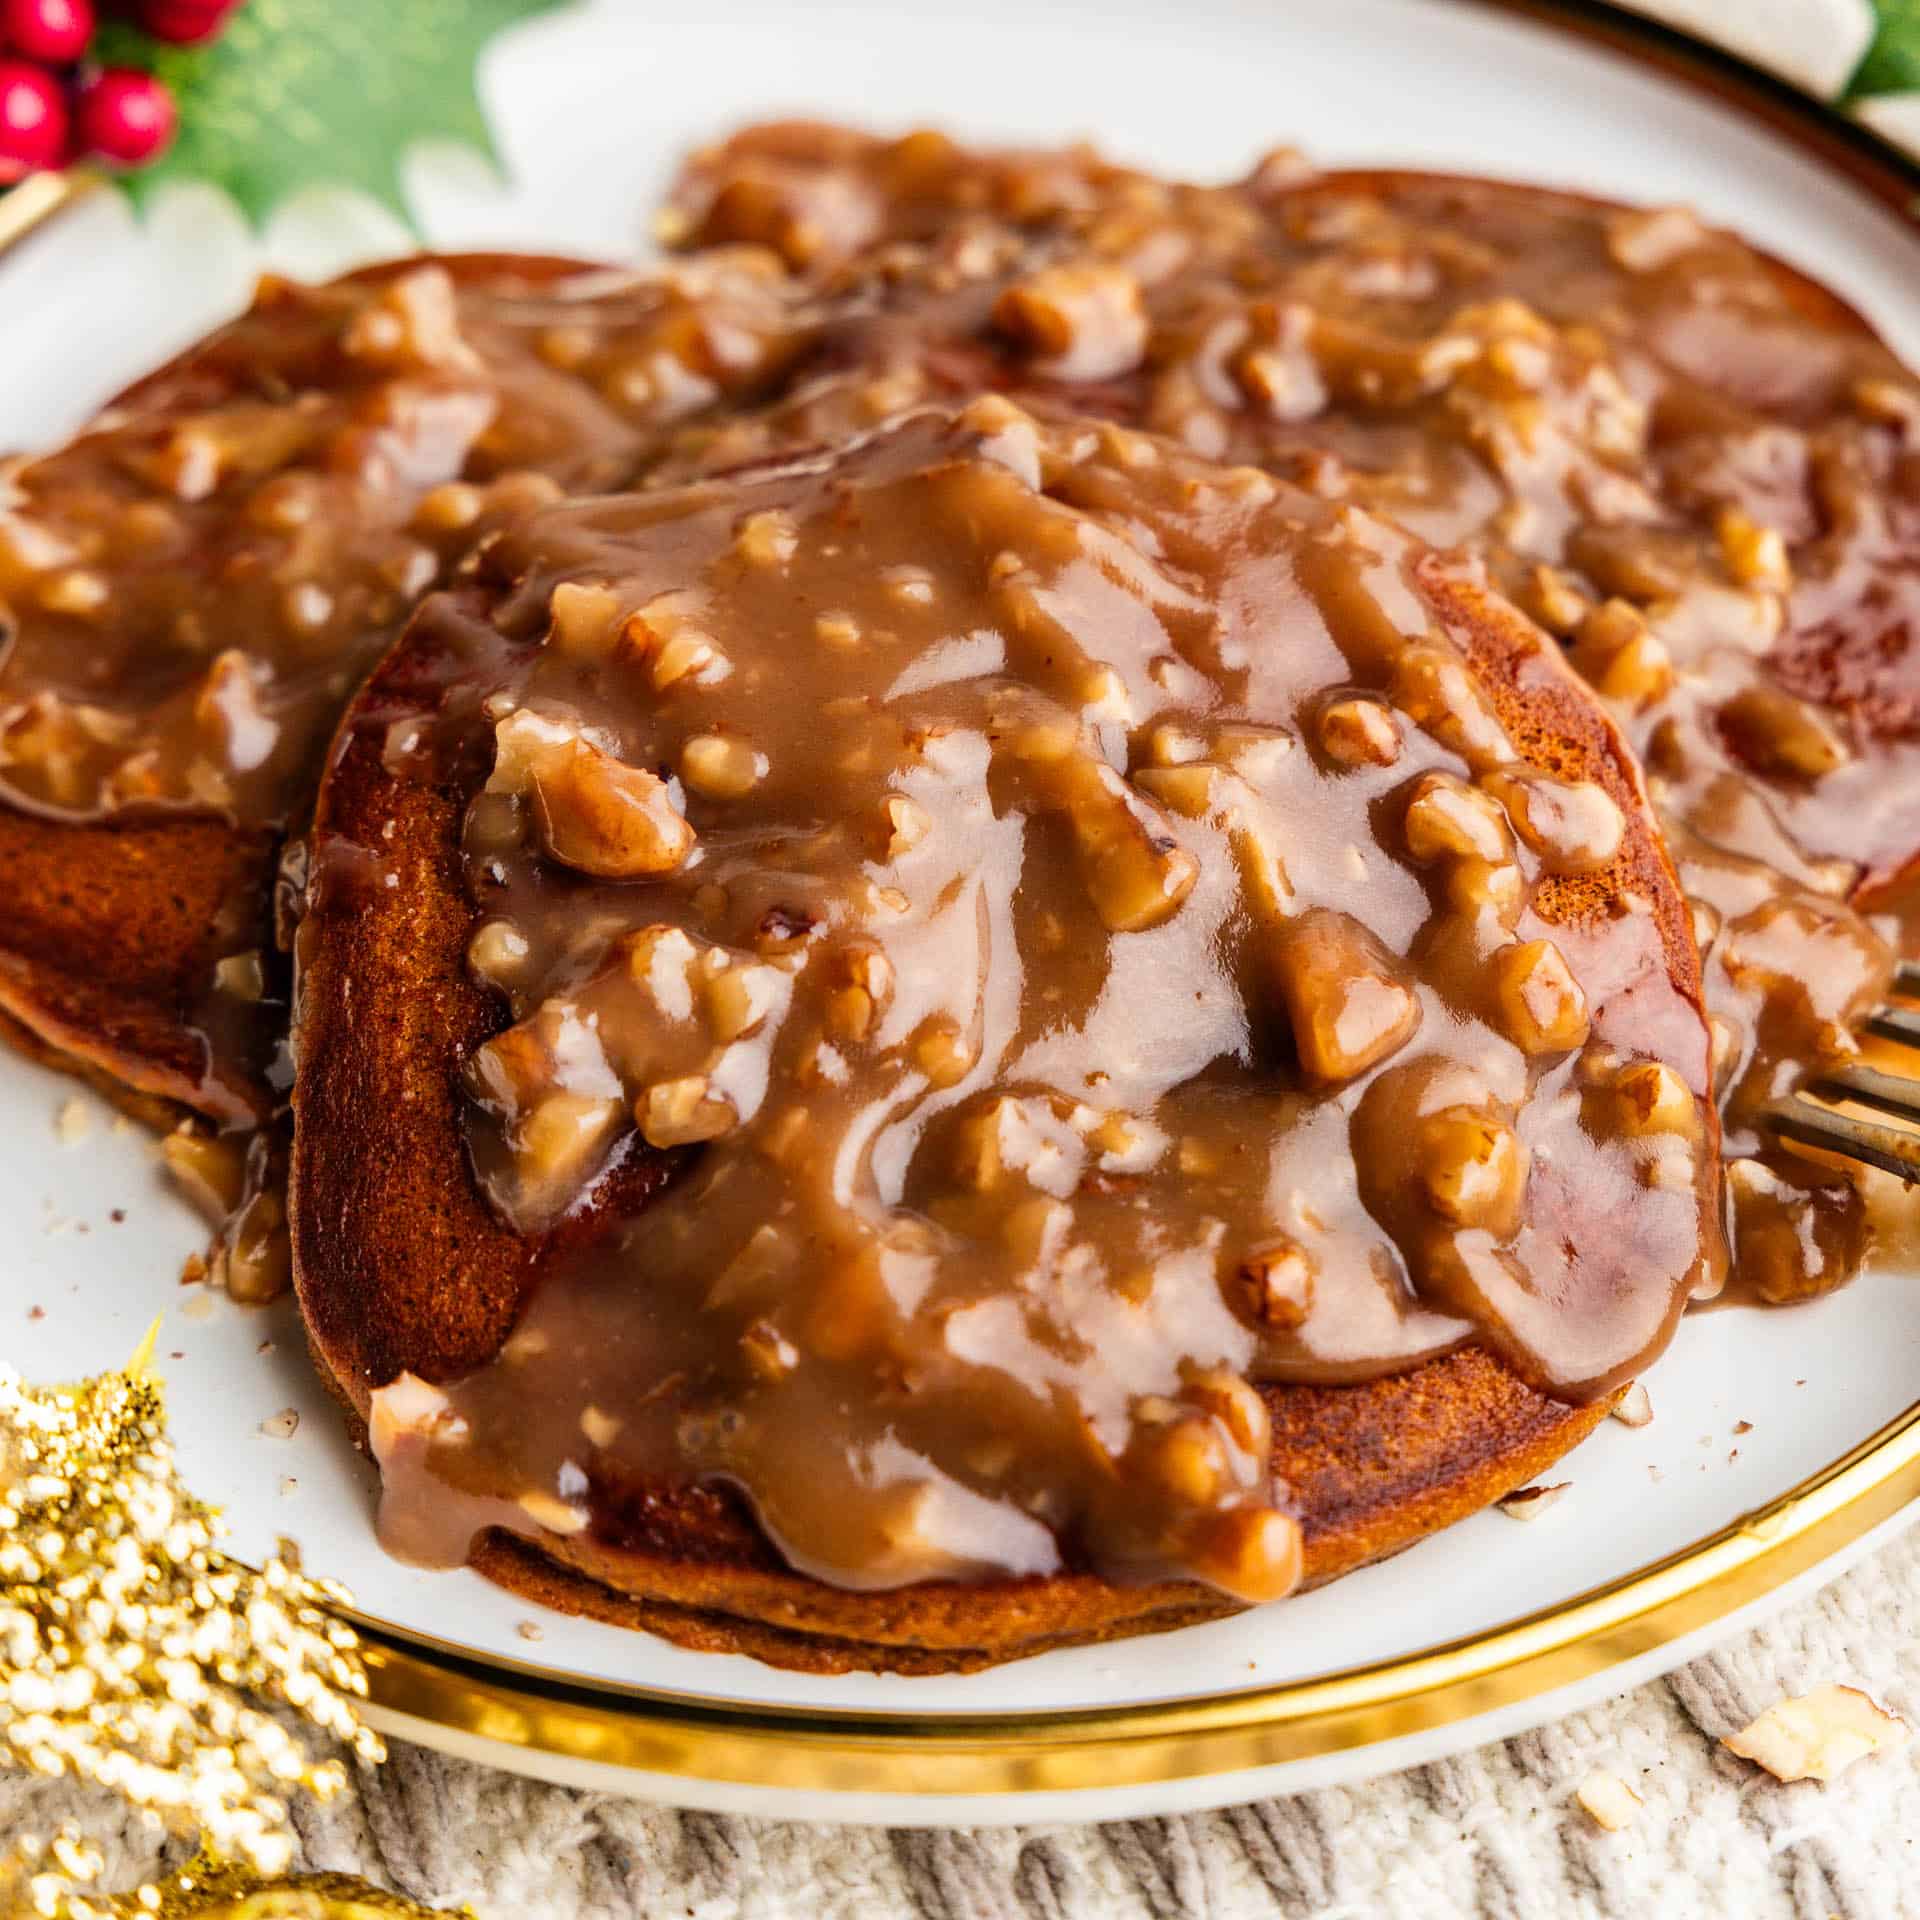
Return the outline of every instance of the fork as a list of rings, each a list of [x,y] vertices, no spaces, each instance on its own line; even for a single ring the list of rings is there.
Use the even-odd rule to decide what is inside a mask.
[[[1771,1104],[1765,1118],[1782,1137],[1876,1166],[1911,1184],[1920,1180],[1920,1078],[1897,1075],[1861,1064],[1822,1070],[1800,1090]],[[1892,982],[1894,993],[1917,1002],[1914,1006],[1887,1005],[1877,1009],[1861,1024],[1866,1032],[1920,1052],[1920,965],[1901,965]],[[1844,1109],[1862,1109],[1909,1124],[1900,1127]]]

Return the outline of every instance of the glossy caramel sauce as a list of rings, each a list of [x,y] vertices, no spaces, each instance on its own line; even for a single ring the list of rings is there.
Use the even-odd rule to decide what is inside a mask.
[[[304,827],[329,735],[346,700],[418,603],[497,525],[574,491],[621,484],[664,428],[728,396],[757,392],[800,343],[802,320],[776,260],[735,248],[653,276],[503,256],[404,262],[318,288],[265,279],[249,312],[137,387],[65,449],[0,469],[0,799],[43,816],[92,825],[184,812],[217,815],[243,835]],[[285,1094],[286,989],[265,902],[248,894],[209,933],[205,980],[176,1015],[205,1045],[208,1087],[248,1086],[261,1115]],[[286,1266],[282,1235],[265,1263],[246,1257],[255,1278]]]
[[[416,603],[494,524],[571,492],[620,484],[660,427],[764,379],[792,343],[793,315],[771,259],[734,251],[655,278],[502,257],[405,263],[317,288],[265,279],[250,312],[136,389],[62,451],[10,465],[0,488],[0,786],[10,803],[81,820],[141,807],[210,809],[245,824],[280,824],[304,815],[339,708]]]
[[[1344,545],[1376,514],[1441,548],[1468,551],[1565,647],[1642,751],[1702,951],[1727,1155],[1726,1223],[1743,1291],[1785,1301],[1833,1286],[1865,1257],[1868,1213],[1847,1170],[1778,1148],[1761,1124],[1765,1103],[1858,1047],[1850,1026],[1886,989],[1901,930],[1852,904],[1907,863],[1920,831],[1908,665],[1920,512],[1920,402],[1912,379],[1830,299],[1678,209],[1631,213],[1535,190],[1389,178],[1321,181],[1284,155],[1232,190],[1173,187],[1078,154],[971,156],[928,134],[882,143],[828,129],[759,130],[695,160],[675,196],[671,238],[771,246],[828,294],[831,312],[779,397],[694,424],[649,469],[658,486],[861,435],[914,406],[1000,390],[1045,422],[1094,418],[1293,483],[1267,512],[1307,527],[1318,499]],[[1280,989],[1281,1061],[1273,1053],[1275,983],[1229,941],[1243,1027],[1195,1073],[1172,1036],[1208,1032],[1164,985],[1120,999],[1111,979],[1132,947],[1201,938],[1213,886],[1239,882],[1230,924],[1259,925],[1259,884],[1226,846],[1181,841],[1218,808],[1217,772],[1262,793],[1186,711],[1198,756],[1163,767],[1145,728],[1097,747],[1196,862],[1191,895],[1155,930],[1067,924],[1065,981],[1044,985],[1034,936],[1008,1080],[907,1128],[880,1195],[938,1247],[934,1283],[894,1282],[863,1241],[822,1268],[788,1237],[806,1152],[833,1151],[833,1223],[899,1109],[859,1124],[862,1054],[913,1073],[909,1018],[876,999],[856,1046],[832,1034],[833,1007],[874,999],[858,979],[806,969],[762,1021],[782,1059],[683,1031],[679,1047],[591,1060],[587,1104],[542,1118],[585,1034],[627,1012],[667,938],[686,966],[728,980],[769,962],[720,880],[713,921],[676,914],[610,957],[561,961],[512,914],[481,929],[476,964],[508,960],[516,1020],[473,1084],[476,1164],[509,1219],[553,1204],[527,1173],[535,1141],[594,1160],[638,1118],[711,1135],[694,1174],[633,1229],[548,1278],[500,1364],[382,1424],[396,1487],[427,1450],[453,1478],[512,1431],[519,1474],[561,1530],[593,1524],[594,1462],[736,1481],[795,1565],[852,1584],[1055,1565],[1061,1547],[1117,1572],[1183,1569],[1250,1598],[1285,1583],[1223,1518],[1286,1506],[1184,1379],[1332,1378],[1405,1362],[1470,1330],[1555,1391],[1589,1393],[1632,1367],[1626,1321],[1513,1311],[1544,1279],[1537,1237],[1505,1298],[1435,1225],[1420,1064],[1436,1027],[1428,995],[1483,1008],[1496,950],[1451,951],[1443,914],[1411,933],[1387,903],[1405,877],[1406,821],[1343,820],[1349,885],[1274,897],[1297,954],[1339,913],[1334,969],[1372,984],[1337,1005],[1392,1050],[1350,1079],[1315,1082],[1313,1023],[1327,996]],[[1220,1223],[1211,1276],[1254,1343],[1234,1349],[1205,1284],[1135,1379],[1128,1345],[1104,1331],[1097,1378],[1129,1413],[1092,1418],[1079,1375],[1025,1358],[1075,1344],[1087,1304],[1055,1277],[1092,1245],[1103,1315],[1134,1285],[1153,1303],[1199,1221]],[[1363,790],[1302,721],[1318,699],[1359,761],[1392,735],[1396,792],[1413,730],[1345,706],[1302,656],[1277,705],[1231,709],[1307,746],[1272,763],[1290,883],[1302,829]],[[1016,1343],[968,1350],[965,1399],[995,1434],[1048,1394],[1063,1433],[1006,1465],[965,1414],[925,1418],[959,1383],[910,1336],[928,1301],[967,1324],[989,1275]],[[1105,1096],[1179,1143],[1251,1151],[1265,1178],[1210,1191],[1173,1157],[1127,1173],[1152,1192],[1149,1244],[1092,1147]],[[656,821],[690,875],[724,858],[676,742],[627,720],[601,747],[652,764],[691,836]],[[772,806],[793,755],[758,744],[774,715],[758,706],[712,724],[724,810]],[[1477,1134],[1474,1184],[1535,1205],[1567,1144],[1527,1144],[1555,1076],[1532,1057],[1511,1161]],[[1114,643],[1138,621],[1055,586],[1039,599],[1051,629],[1142,697]],[[809,1296],[886,1337],[824,1370],[781,1282],[797,1259]],[[896,645],[912,619],[863,612],[831,577],[801,603],[859,654],[876,624]],[[1171,1076],[1111,1090],[1079,1082],[1139,1030],[1169,1051]],[[1583,1159],[1576,1258],[1590,1262],[1593,1220],[1637,1221],[1649,1170],[1629,1199]],[[960,647],[954,671],[1005,673],[1018,619],[991,603]],[[1580,1023],[1556,1001],[1569,1082],[1610,1054]],[[1043,872],[1047,811],[1024,832],[1016,901]],[[1206,1473],[1171,1476],[1156,1451],[1201,1431]],[[909,764],[855,735],[862,780],[899,780]],[[1233,556],[1215,549],[1203,607],[1240,600]],[[1069,831],[1046,897],[1089,891]],[[755,659],[784,625],[772,612],[720,652]],[[804,745],[846,745],[841,725],[808,699]],[[854,917],[899,993],[887,919]],[[1702,1298],[1721,1284],[1710,1235],[1685,1266]],[[704,634],[732,600],[688,585],[689,613]],[[951,1071],[982,1071],[962,992],[948,1015],[967,1034]],[[1582,1152],[1618,1145],[1580,1091]],[[1144,694],[1215,709],[1220,680]],[[1122,511],[1160,564],[1164,533],[1132,499]],[[866,845],[858,871],[925,913]],[[832,821],[830,769],[793,797]],[[1509,791],[1494,823],[1510,845],[1530,810]],[[988,758],[987,808],[1008,818],[1006,775]],[[1299,1195],[1345,1250],[1301,1236]],[[660,1311],[662,1272],[706,1302]],[[1031,1028],[1052,1078],[1024,1087]],[[988,977],[978,933],[946,945]],[[1525,1231],[1515,1213],[1492,1226],[1509,1257]],[[985,887],[993,862],[969,851],[964,878]],[[1093,471],[1128,442],[1103,426]],[[1208,986],[1200,954],[1164,970]],[[513,1424],[554,1405],[535,1445]],[[807,1412],[762,1428],[768,1401]],[[1573,833],[1576,807],[1536,812]],[[916,799],[915,835],[941,817]]]
[[[1734,1265],[1764,1297],[1789,1299],[1829,1288],[1857,1267],[1869,1234],[1850,1176],[1773,1146],[1760,1121],[1766,1102],[1858,1050],[1850,1025],[1886,991],[1906,916],[1864,913],[1920,849],[1920,384],[1833,297],[1679,208],[1626,210],[1547,190],[1410,175],[1320,175],[1277,153],[1239,186],[1212,190],[1157,181],[1082,153],[974,155],[930,133],[893,141],[805,125],[755,129],[694,159],[675,193],[674,230],[703,245],[750,237],[798,255],[792,232],[861,235],[832,254],[842,310],[815,350],[817,372],[772,407],[702,423],[680,437],[662,471],[687,471],[857,429],[880,401],[992,385],[1045,410],[1090,413],[1158,430],[1207,455],[1258,464],[1331,498],[1359,500],[1441,547],[1466,546],[1567,649],[1639,747],[1697,918],[1717,1036],[1736,1236],[1755,1243]]]
[[[510,653],[495,666],[484,629],[463,642],[480,665],[454,710],[493,718],[493,772],[466,817],[475,973],[507,995],[515,1019],[466,1066],[472,1161],[500,1213],[529,1236],[549,1229],[631,1151],[695,1149],[664,1194],[555,1252],[500,1359],[449,1390],[423,1464],[456,1483],[527,1489],[544,1524],[589,1523],[596,1491],[690,1474],[734,1482],[793,1566],[855,1588],[1085,1565],[1125,1578],[1185,1572],[1251,1601],[1293,1585],[1300,1547],[1253,1382],[1356,1380],[1481,1339],[1551,1392],[1590,1398],[1636,1371],[1710,1272],[1715,1188],[1705,1028],[1648,901],[1620,889],[1633,788],[1534,765],[1476,670],[1442,562],[1379,517],[1139,434],[1080,423],[1049,429],[1001,398],[910,416],[844,451],[729,480],[555,509],[489,547]],[[477,1514],[437,1495],[409,1500],[393,1402],[373,1426],[390,1471],[387,1538],[422,1557],[461,1557]],[[1512,614],[1516,683],[1537,675],[1580,706],[1552,642]]]
[[[1630,212],[1548,191],[1391,175],[1322,177],[1284,153],[1228,189],[1166,184],[1083,152],[968,154],[943,138],[760,128],[696,158],[668,214],[685,262],[663,275],[551,275],[532,263],[415,263],[319,289],[267,283],[254,312],[139,389],[64,452],[9,467],[0,512],[0,787],[11,805],[81,823],[187,808],[258,828],[301,824],[339,705],[424,595],[458,577],[494,592],[497,623],[440,599],[422,616],[471,666],[439,724],[492,735],[492,772],[466,820],[475,975],[501,991],[503,1030],[464,1073],[474,1174],[542,1261],[543,1282],[500,1358],[462,1383],[397,1382],[374,1397],[392,1538],[423,1558],[460,1559],[475,1526],[599,1527],[613,1485],[693,1476],[738,1484],[793,1565],[848,1586],[1088,1564],[1127,1579],[1181,1571],[1253,1600],[1292,1583],[1300,1545],[1250,1382],[1360,1379],[1476,1339],[1551,1393],[1599,1395],[1657,1352],[1682,1301],[1719,1289],[1723,1223],[1742,1289],[1781,1302],[1832,1287],[1890,1230],[1847,1170],[1775,1144],[1765,1105],[1839,1059],[1908,940],[1900,875],[1920,846],[1920,386],[1834,299],[1677,208]],[[1463,591],[1519,605],[1601,695],[1635,750],[1694,918],[1709,1020],[1674,982],[1651,917],[1589,911],[1642,796],[1556,772],[1549,743],[1515,738],[1462,627]],[[271,1040],[281,1018],[272,954],[234,943],[195,1017],[221,1047]],[[676,1179],[642,1214],[573,1232],[623,1166],[666,1154]],[[378,874],[378,848],[317,850],[316,889]],[[1715,1191],[1710,1086],[1725,1152],[1724,1223]]]

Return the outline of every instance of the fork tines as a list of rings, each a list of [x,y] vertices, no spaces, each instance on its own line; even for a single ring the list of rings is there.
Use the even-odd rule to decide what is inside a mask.
[[[1856,1064],[1824,1072],[1802,1090],[1777,1102],[1768,1112],[1773,1128],[1785,1138],[1874,1165],[1910,1183],[1920,1179],[1920,1079]],[[1862,1024],[1868,1033],[1920,1052],[1920,1009],[1889,1006],[1877,1009]],[[1893,991],[1920,1000],[1920,966],[1903,965],[1894,974]],[[1867,1109],[1874,1118],[1848,1109]]]

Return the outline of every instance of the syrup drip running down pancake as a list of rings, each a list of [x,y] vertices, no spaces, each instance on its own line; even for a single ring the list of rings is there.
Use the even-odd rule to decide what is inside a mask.
[[[1408,1370],[1475,1341],[1535,1390],[1595,1403],[1661,1347],[1686,1299],[1717,1284],[1717,1150],[1704,1023],[1684,915],[1628,754],[1551,643],[1461,561],[1444,561],[1374,516],[1112,426],[1053,427],[994,397],[768,472],[553,510],[489,547],[477,591],[432,602],[348,721],[315,836],[316,899],[302,928],[295,1209],[302,1303],[324,1365],[368,1412],[395,1547],[444,1563],[496,1524],[616,1555],[651,1497],[714,1483],[738,1489],[788,1566],[853,1592],[1091,1572],[1128,1583],[1197,1580],[1243,1603],[1288,1591],[1303,1569],[1302,1500],[1272,1469],[1292,1392]],[[439,921],[460,870],[471,899],[466,963],[511,1019],[462,1058],[443,1008],[396,1039],[363,1003],[387,896]],[[391,1193],[334,1118],[395,1070],[427,1085],[458,1072],[468,1165],[441,1137],[408,1142],[442,1235],[418,1244],[416,1199]],[[465,1283],[501,1250],[515,1293],[457,1356],[445,1336],[447,1230]],[[466,799],[461,864],[418,865],[416,825],[451,793]],[[1508,1444],[1493,1418],[1457,1442],[1451,1472]],[[360,817],[394,819],[401,851],[353,832]],[[411,719],[393,688],[425,684],[436,707]]]

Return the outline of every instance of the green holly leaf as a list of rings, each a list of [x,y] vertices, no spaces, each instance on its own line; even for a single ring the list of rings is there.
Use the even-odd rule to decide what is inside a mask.
[[[1847,99],[1856,99],[1870,96],[1920,91],[1920,0],[1872,0],[1879,22],[1876,36],[1845,90]]]
[[[496,32],[519,20],[551,10],[563,0],[248,0],[212,44],[187,48],[165,46],[125,24],[105,23],[96,41],[95,58],[156,73],[173,90],[179,109],[179,134],[166,155],[122,181],[137,203],[170,182],[203,181],[225,189],[258,224],[289,195],[319,183],[361,189],[414,225],[401,189],[400,166],[408,146],[422,139],[452,137],[498,160],[473,84],[478,56]]]

